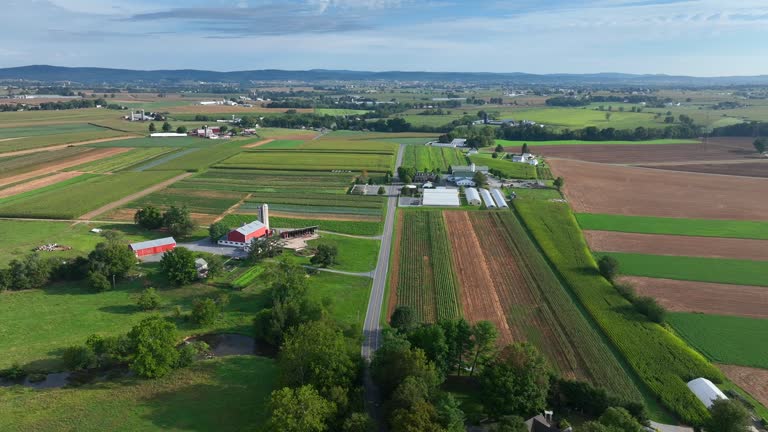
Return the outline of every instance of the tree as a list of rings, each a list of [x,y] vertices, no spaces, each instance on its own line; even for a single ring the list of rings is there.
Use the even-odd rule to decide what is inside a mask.
[[[159,307],[161,300],[154,287],[148,287],[142,292],[137,301],[138,306],[143,310],[146,311],[157,309]]]
[[[439,422],[436,408],[431,403],[422,400],[406,408],[399,408],[393,411],[390,422],[391,426],[390,430],[398,432],[443,432],[444,430]]]
[[[369,415],[365,413],[356,413],[351,414],[349,417],[344,420],[342,427],[342,432],[374,432],[377,430],[375,422],[371,419]]]
[[[405,305],[400,305],[394,310],[390,318],[390,325],[395,329],[401,332],[406,333],[415,326],[417,325],[417,320],[415,312],[412,307]]]
[[[487,185],[487,176],[483,173],[479,171],[476,171],[473,177],[473,180],[477,186],[482,187]]]
[[[195,225],[191,218],[190,212],[186,206],[179,207],[171,206],[163,215],[163,224],[168,230],[171,235],[175,237],[183,237],[188,235],[195,229]]]
[[[426,386],[428,393],[432,393],[441,382],[442,378],[435,367],[434,363],[429,362],[424,351],[418,348],[412,348],[409,342],[399,337],[389,337],[375,354],[371,366],[372,379],[377,383],[386,399],[409,377],[414,377],[416,381]]]
[[[466,432],[465,422],[466,418],[464,412],[461,410],[460,403],[452,394],[447,393],[439,397],[435,404],[437,411],[437,417],[440,424],[444,427],[446,432]]]
[[[177,126],[176,133],[179,134],[186,134],[187,132],[187,127],[185,126],[179,126],[178,128]]]
[[[614,281],[613,280],[619,272],[619,262],[614,257],[607,255],[602,255],[598,260],[598,269],[601,275],[610,281]]]
[[[757,138],[753,143],[753,145],[757,152],[761,154],[765,152],[768,147],[768,139],[764,138]]]
[[[481,391],[481,399],[490,415],[497,418],[507,415],[520,415],[526,417],[544,409],[549,388],[549,371],[545,360],[533,345],[524,342],[508,345],[485,366],[479,376]]]
[[[442,373],[447,373],[450,367],[448,360],[448,345],[445,332],[441,326],[432,324],[417,327],[407,332],[407,336],[408,340],[414,347],[422,349],[426,354],[428,359],[433,362]]]
[[[112,286],[108,279],[103,274],[99,272],[92,271],[88,273],[88,285],[91,290],[98,292],[102,292],[110,290]]]
[[[224,223],[219,221],[214,223],[209,226],[209,237],[211,241],[215,243],[221,238],[228,234],[231,228]]]
[[[527,143],[525,143],[522,145],[521,152],[523,154],[530,153],[529,147]]]
[[[96,356],[92,349],[87,346],[73,346],[65,349],[62,355],[62,361],[67,369],[76,370],[88,369],[96,366],[97,361]]]
[[[493,153],[492,156],[493,159],[498,159],[499,155],[499,153]]]
[[[655,298],[646,296],[635,299],[634,304],[635,307],[638,312],[644,315],[650,320],[660,324],[665,321],[666,311],[663,306],[660,305]]]
[[[553,182],[553,186],[559,191],[561,190],[564,185],[565,181],[566,180],[562,177],[557,177]]]
[[[287,387],[274,391],[271,396],[270,405],[271,418],[268,430],[276,432],[322,432],[327,430],[327,425],[335,410],[335,405],[325,399],[311,386],[307,385],[294,389]]]
[[[163,226],[163,216],[159,209],[153,206],[147,206],[136,211],[134,218],[135,223],[143,228],[153,230]]]
[[[625,409],[620,407],[609,407],[599,419],[599,422],[605,426],[624,432],[642,432],[644,429],[642,425]]]
[[[379,196],[386,194],[386,188],[384,186],[380,186],[380,187],[377,192]]]
[[[247,248],[247,259],[253,263],[257,263],[266,258],[272,258],[281,254],[283,250],[283,245],[281,239],[275,235],[270,237],[264,237],[253,240]]]
[[[95,248],[88,256],[88,266],[91,272],[97,272],[107,277],[123,277],[135,267],[136,263],[136,258],[134,254],[123,242],[119,236],[106,238],[107,241],[98,244]]]
[[[150,123],[148,129],[150,133],[152,133],[156,132],[157,129],[155,124],[154,123]]]
[[[716,399],[709,409],[711,417],[707,423],[705,428],[707,432],[746,432],[749,424],[750,414],[737,400]]]
[[[282,383],[290,387],[297,387],[305,385],[312,385],[322,396],[329,397],[336,386],[346,389],[352,385],[352,381],[357,373],[356,363],[350,353],[345,336],[333,323],[324,321],[312,321],[300,325],[288,333],[282,345],[278,361],[280,367]]]
[[[495,148],[495,152],[497,153],[501,153],[505,151],[503,146],[500,144],[498,144]]]
[[[493,432],[528,432],[528,429],[525,423],[524,419],[518,416],[506,416],[501,418],[497,424],[490,430]]]
[[[220,128],[220,132],[223,133],[224,133],[230,128],[226,125],[221,125]]]
[[[606,121],[610,121],[612,116],[612,113],[611,112],[607,112],[606,111],[605,116]]]
[[[213,299],[208,298],[201,300],[197,300],[194,302],[192,311],[190,316],[192,321],[201,326],[209,326],[215,324],[220,314],[220,307]]]
[[[128,333],[128,337],[134,350],[129,363],[131,369],[139,376],[149,378],[160,378],[170,372],[177,363],[179,354],[176,348],[177,341],[175,325],[158,316],[153,316],[144,319]]]
[[[194,254],[188,249],[183,247],[178,247],[164,253],[160,261],[160,267],[163,271],[168,279],[174,284],[179,286],[188,284],[195,280],[198,276],[196,267]]]
[[[165,121],[162,126],[162,131],[168,133],[166,132],[170,132],[172,129],[172,128],[171,124],[166,121]]]
[[[338,250],[335,245],[327,244],[319,244],[316,251],[315,255],[310,259],[310,263],[315,266],[326,267],[332,266],[336,262],[336,258],[338,254]]]
[[[470,372],[471,377],[474,373],[480,359],[491,355],[495,349],[498,332],[494,324],[488,321],[478,321],[472,328],[472,335],[474,342],[475,351]]]

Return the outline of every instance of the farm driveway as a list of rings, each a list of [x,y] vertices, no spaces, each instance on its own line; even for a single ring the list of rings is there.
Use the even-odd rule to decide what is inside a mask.
[[[89,220],[97,216],[119,207],[130,202],[160,190],[174,183],[192,175],[194,173],[184,173],[160,183],[159,183],[141,191],[127,196],[83,215],[78,218],[80,220]]]

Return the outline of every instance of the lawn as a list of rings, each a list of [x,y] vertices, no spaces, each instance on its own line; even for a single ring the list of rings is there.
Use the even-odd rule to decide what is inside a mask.
[[[267,408],[270,394],[277,384],[277,368],[274,360],[262,357],[235,356],[197,362],[189,368],[178,370],[163,378],[155,380],[128,378],[76,388],[37,390],[18,387],[6,388],[0,387],[0,429],[8,431],[183,431],[206,430],[227,431],[260,430],[268,418]]]
[[[309,297],[318,300],[331,299],[331,316],[337,321],[343,324],[352,325],[362,328],[366,313],[369,298],[372,286],[372,279],[365,277],[360,277],[336,274],[325,272],[321,272],[309,279]]]
[[[700,314],[696,313],[670,313],[667,319],[674,329],[687,341],[714,362],[720,363],[763,368],[768,368],[768,346],[765,342],[768,331],[768,320],[729,316]]]
[[[351,221],[297,218],[291,218],[270,216],[270,225],[275,228],[300,228],[312,226],[318,226],[322,230],[343,234],[370,236],[380,235],[382,231],[382,222],[360,221]],[[243,223],[251,222],[255,219],[255,215],[232,214],[225,217],[222,221],[230,226],[239,226]]]
[[[376,266],[380,244],[380,240],[372,240],[322,233],[319,239],[309,241],[308,244],[311,248],[323,244],[335,246],[339,253],[336,264],[328,268],[349,272],[362,273],[373,271]],[[299,260],[303,264],[309,264],[309,257],[304,257]]]
[[[575,216],[583,229],[640,233],[649,234],[668,234],[672,235],[739,238],[756,239],[768,239],[768,221],[758,221],[715,220],[634,216],[580,213]]]
[[[699,140],[687,139],[663,139],[639,141],[621,141],[617,140],[611,141],[595,141],[573,140],[534,141],[523,141],[505,140],[497,139],[495,141],[497,145],[501,145],[505,147],[509,147],[522,148],[523,143],[528,143],[530,147],[531,151],[535,153],[535,146],[540,145],[544,146],[571,145],[652,145],[675,144],[684,144],[699,143]]]
[[[490,170],[495,170],[500,171],[505,178],[520,179],[537,179],[537,172],[536,167],[525,163],[512,162],[511,160],[498,159],[494,159],[488,154],[478,154],[476,155],[470,156],[470,160],[476,164],[488,166]]]
[[[562,199],[561,193],[555,189],[542,189],[520,188],[513,188],[509,190],[516,194],[516,200],[542,200],[546,201],[551,200]]]
[[[652,255],[625,253],[602,253],[598,255],[607,255],[616,258],[620,265],[620,272],[627,275],[718,283],[763,286],[768,287],[768,262],[732,259]]]

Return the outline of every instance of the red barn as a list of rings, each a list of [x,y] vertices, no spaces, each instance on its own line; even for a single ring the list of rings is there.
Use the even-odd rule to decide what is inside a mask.
[[[268,235],[268,229],[266,225],[258,221],[254,221],[231,231],[227,234],[226,238],[219,240],[217,244],[229,246],[245,246],[255,239]]]
[[[175,239],[171,237],[130,244],[130,247],[137,257],[159,254],[172,250],[176,247]]]

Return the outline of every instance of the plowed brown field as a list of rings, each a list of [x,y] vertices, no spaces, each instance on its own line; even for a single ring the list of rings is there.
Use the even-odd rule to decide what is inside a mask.
[[[730,365],[717,365],[728,378],[765,406],[768,406],[768,370],[755,368]]]
[[[549,162],[554,174],[565,178],[565,193],[575,212],[690,218],[751,220],[768,220],[768,202],[765,198],[765,192],[768,188],[768,179],[675,172],[643,168],[601,164],[552,158]]]
[[[740,316],[754,318],[768,318],[768,288],[763,287],[710,283],[653,278],[637,277],[622,277],[620,281],[629,283],[636,288],[638,295],[656,298],[665,308],[673,312],[696,312],[712,314]]]
[[[746,162],[740,162],[726,161],[715,163],[688,164],[672,165],[668,164],[660,165],[646,165],[646,167],[664,170],[702,173],[751,177],[768,178],[768,159],[764,158],[761,160],[757,160]]]
[[[768,240],[684,236],[645,234],[604,231],[595,231],[585,230],[584,235],[592,251],[607,252],[618,252],[678,256],[691,256],[717,258],[726,258],[750,260],[768,260]]]

